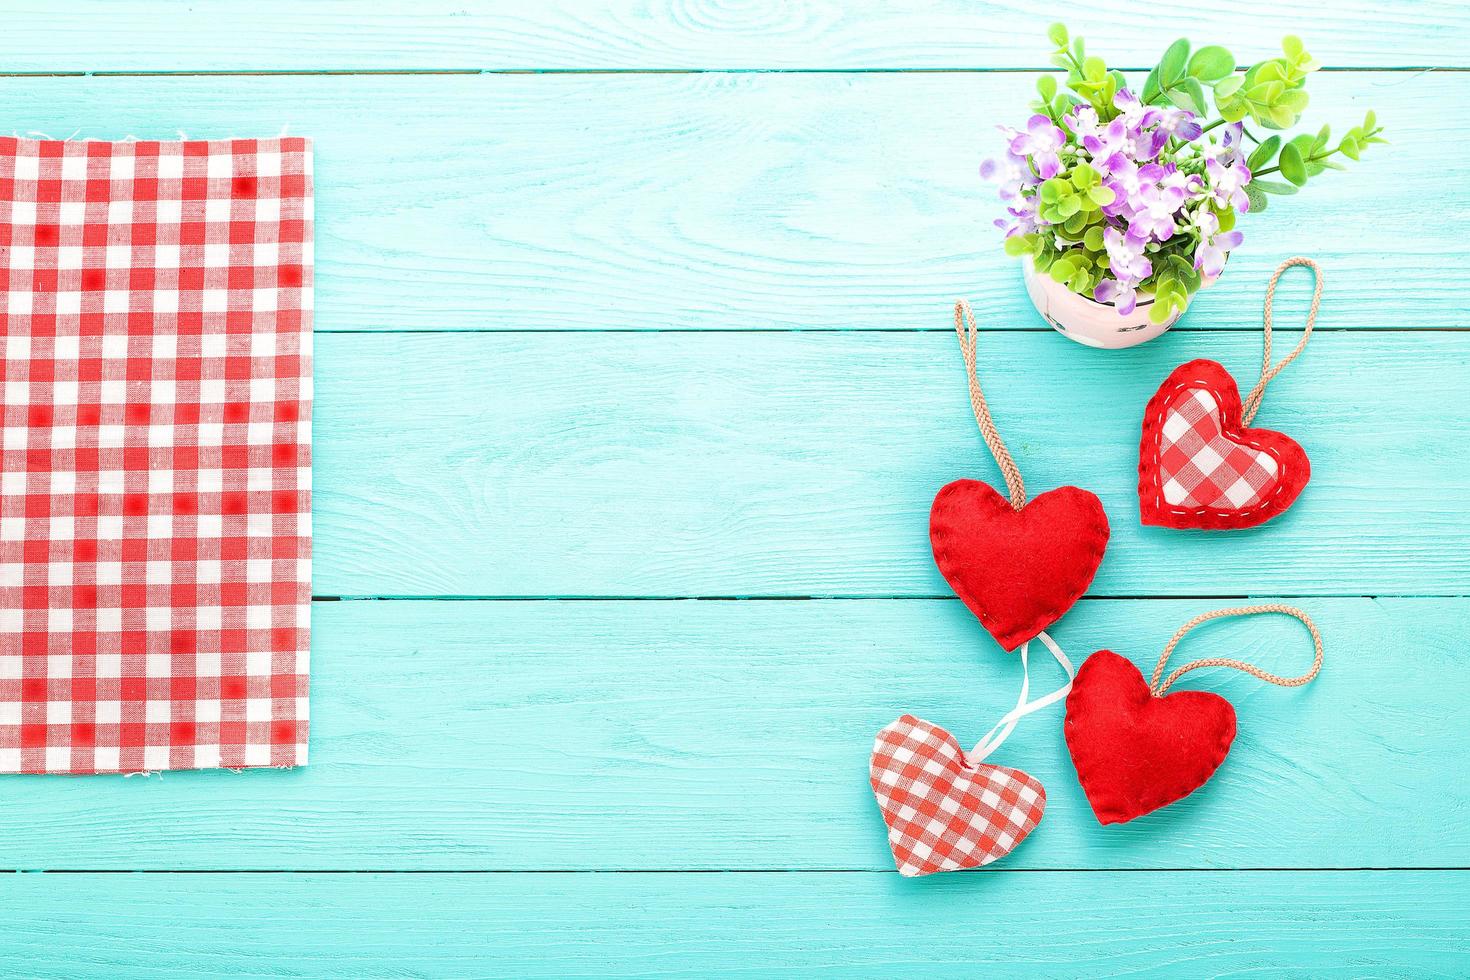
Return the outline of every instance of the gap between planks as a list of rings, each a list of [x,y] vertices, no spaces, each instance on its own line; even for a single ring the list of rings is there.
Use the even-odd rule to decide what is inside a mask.
[[[909,67],[871,68],[775,68],[753,67],[731,68],[631,68],[627,69],[529,68],[317,69],[152,70],[0,72],[0,78],[53,77],[57,78],[162,77],[301,76],[533,75],[663,75],[746,74],[837,75],[882,74],[1015,74],[1054,73],[1059,70],[1051,66],[1013,67],[973,67],[954,68]],[[1395,72],[1400,73],[1470,72],[1470,66],[1395,65],[1391,66],[1323,66],[1319,71],[1331,73]],[[1150,71],[1153,66],[1123,66],[1114,70],[1139,73]]]
[[[312,595],[311,602],[678,602],[816,602],[959,601],[955,595],[861,595],[857,594],[803,595],[621,595],[614,594],[564,595],[413,595],[409,594],[389,595],[344,594],[340,595]],[[1336,599],[1464,599],[1470,596],[1465,594],[1403,593],[1380,593],[1369,595],[1353,593],[1281,593],[1271,592],[1209,595],[1178,594],[1130,595],[1091,594],[1081,597],[1080,602],[1155,601],[1235,601],[1266,597],[1291,600]]]
[[[877,328],[850,327],[784,328],[732,328],[716,331],[705,328],[613,328],[535,329],[463,328],[441,329],[419,328],[346,329],[316,328],[315,334],[388,336],[393,335],[436,335],[440,334],[513,336],[571,334],[587,335],[606,334],[707,334],[715,332],[732,335],[745,334],[910,334],[951,333],[953,328],[947,327]],[[1438,327],[1315,327],[1313,333],[1432,333],[1470,332],[1470,326]],[[1171,332],[1197,334],[1236,334],[1259,329],[1253,325],[1235,328],[1185,326],[1171,329]],[[1042,326],[1009,328],[990,332],[1009,334],[1049,334],[1055,332],[1054,328]]]
[[[508,869],[306,869],[101,869],[15,869],[0,869],[0,874],[95,875],[363,875],[434,876],[459,875],[500,876],[527,875],[741,875],[897,875],[896,871],[869,869],[826,868],[656,869],[591,869],[569,868]],[[1199,868],[1177,867],[1141,868],[1080,867],[1072,868],[988,868],[985,874],[1017,874],[1040,875],[1071,874],[1241,874],[1297,872],[1353,874],[1363,872],[1413,873],[1470,871],[1470,867],[1454,866],[1417,867],[1385,866],[1357,866],[1353,867],[1277,867]]]

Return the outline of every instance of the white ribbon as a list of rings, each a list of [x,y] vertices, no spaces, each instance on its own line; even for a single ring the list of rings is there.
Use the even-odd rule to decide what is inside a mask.
[[[1029,689],[1029,671],[1028,658],[1030,641],[1020,646],[1019,655],[1023,671],[1023,679],[1017,704],[983,737],[967,755],[967,762],[972,766],[977,766],[1003,743],[1015,729],[1019,720],[1027,715],[1050,705],[1067,696],[1072,689],[1075,672],[1072,664],[1056,642],[1046,632],[1040,632],[1037,637],[1067,674],[1068,680],[1062,687],[1038,699],[1028,701]]]

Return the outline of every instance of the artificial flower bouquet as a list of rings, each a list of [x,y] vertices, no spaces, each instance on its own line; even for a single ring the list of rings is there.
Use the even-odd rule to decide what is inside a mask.
[[[1048,33],[1056,48],[1051,62],[1065,71],[1065,90],[1053,74],[1039,77],[1034,112],[1023,131],[1000,126],[1008,141],[1005,155],[982,164],[981,175],[998,183],[1010,217],[995,222],[1004,229],[1007,254],[1029,258],[1035,272],[1125,317],[1148,302],[1147,320],[1161,329],[1184,312],[1193,293],[1222,273],[1228,254],[1242,242],[1236,215],[1265,210],[1268,194],[1291,194],[1326,169],[1343,169],[1338,156],[1355,160],[1368,145],[1385,142],[1372,111],[1331,145],[1330,128],[1286,138],[1275,132],[1295,127],[1307,105],[1306,78],[1318,67],[1297,37],[1285,37],[1282,56],[1258,62],[1241,73],[1230,51],[1214,45],[1193,51],[1185,38],[1172,43],[1137,92],[1099,58],[1086,54],[1084,42],[1056,23]]]

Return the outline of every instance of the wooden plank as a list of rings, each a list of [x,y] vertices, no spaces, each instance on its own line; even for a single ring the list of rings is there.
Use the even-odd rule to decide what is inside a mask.
[[[1048,329],[1026,300],[1017,262],[1004,256],[991,221],[1001,209],[976,167],[1001,146],[994,124],[1024,119],[1033,79],[1025,74],[753,75],[92,78],[8,78],[0,86],[17,128],[84,137],[273,135],[285,128],[317,138],[317,330],[884,329],[942,326],[935,311],[968,294],[994,329]],[[1283,257],[1301,252],[1322,260],[1332,278],[1324,327],[1467,327],[1461,275],[1470,264],[1470,239],[1460,233],[1470,209],[1470,161],[1445,134],[1442,107],[1470,101],[1470,74],[1338,73],[1314,77],[1311,122],[1356,123],[1373,106],[1394,144],[1241,222],[1247,238],[1222,283],[1204,293],[1182,326],[1255,330],[1266,275]]]
[[[1215,976],[1263,972],[1333,976],[1461,976],[1470,953],[1470,893],[1465,872],[1018,874],[992,871],[905,882],[893,875],[793,874],[717,875],[242,875],[8,876],[0,887],[8,912],[0,936],[0,954],[14,974],[35,977],[228,975],[233,977],[578,976],[875,976],[974,977],[977,970],[1034,976],[1115,976],[1157,972]]]
[[[291,772],[170,772],[154,778],[12,778],[0,806],[0,869],[892,870],[884,834],[865,776],[873,733],[906,710],[945,726],[969,743],[1013,703],[1021,676],[1015,658],[1000,653],[957,600],[659,602],[328,602],[314,607],[311,765]],[[1082,797],[1062,740],[1060,707],[1033,716],[995,757],[1033,773],[1049,791],[1046,819],[1006,863],[1012,869],[1457,867],[1470,863],[1470,785],[1451,778],[1464,751],[1454,719],[1470,693],[1463,657],[1470,640],[1470,599],[1320,599],[1303,601],[1326,637],[1327,665],[1313,685],[1288,692],[1227,670],[1199,671],[1182,686],[1220,692],[1236,705],[1241,734],[1218,776],[1186,801],[1125,826],[1100,827]],[[1076,660],[1105,645],[1148,667],[1177,625],[1219,601],[1086,601],[1071,612],[1053,634]],[[1311,647],[1301,627],[1283,616],[1207,626],[1178,655],[1232,654],[1290,674],[1308,661]],[[1033,690],[1049,689],[1062,674],[1038,652]]]
[[[323,336],[318,343],[315,590],[318,595],[659,596],[949,595],[930,555],[927,514],[935,491],[952,478],[1001,479],[974,428],[956,338],[943,329],[926,334],[678,334]],[[1313,460],[1313,481],[1293,509],[1267,526],[1240,533],[1184,532],[1139,527],[1136,488],[1138,422],[1149,395],[1180,360],[1217,357],[1248,387],[1259,370],[1259,337],[1241,333],[1179,334],[1126,353],[1097,352],[1045,333],[982,337],[983,384],[1033,493],[1068,482],[1101,495],[1114,532],[1092,592],[1097,595],[1464,594],[1470,570],[1470,424],[1462,405],[1470,370],[1470,335],[1463,333],[1318,333],[1305,355],[1273,383],[1258,422],[1298,438]],[[925,320],[944,328],[950,312],[934,303]]]
[[[596,4],[565,0],[530,5],[507,2],[466,4],[452,0],[401,0],[366,5],[339,0],[303,4],[280,0],[243,4],[212,0],[160,10],[155,3],[100,0],[68,3],[62,20],[55,6],[32,1],[7,5],[7,71],[156,71],[523,69],[869,69],[1010,67],[1044,65],[1050,49],[1044,33],[1050,20],[1066,20],[1114,65],[1148,68],[1175,36],[1190,35],[1200,44],[1225,43],[1246,61],[1274,54],[1284,34],[1301,34],[1317,57],[1329,66],[1467,66],[1470,20],[1463,5],[1446,0],[1395,3],[1391,12],[1368,0],[1343,0],[1328,7],[1303,1],[1225,0],[1206,9],[1178,0],[1102,11],[1078,0],[1035,6],[950,0],[866,0],[837,4],[730,3],[621,0]]]

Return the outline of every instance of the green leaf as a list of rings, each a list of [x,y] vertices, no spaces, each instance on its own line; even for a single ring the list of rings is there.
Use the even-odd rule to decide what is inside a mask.
[[[1241,89],[1245,80],[1243,75],[1230,74],[1213,85],[1215,97],[1217,101],[1230,97]]]
[[[1296,194],[1299,190],[1294,184],[1260,179],[1253,179],[1247,187],[1258,187],[1263,193],[1284,196]]]
[[[1247,168],[1253,172],[1264,168],[1270,164],[1281,144],[1281,137],[1273,134],[1260,144],[1250,155],[1247,160]]]
[[[1299,59],[1304,52],[1304,45],[1300,38],[1294,35],[1287,35],[1282,40],[1282,47],[1285,54],[1290,58],[1294,60]]]
[[[1149,318],[1151,322],[1157,325],[1166,322],[1174,313],[1177,308],[1182,310],[1183,304],[1182,297],[1171,288],[1166,290],[1161,288],[1155,294],[1155,301],[1150,310]]]
[[[1267,208],[1267,196],[1258,186],[1259,181],[1253,179],[1245,188],[1249,204],[1249,212],[1253,214],[1263,211]]]
[[[1283,176],[1292,183],[1298,186],[1304,185],[1308,178],[1305,162],[1299,149],[1292,143],[1288,143],[1281,148],[1279,165]]]
[[[1277,104],[1288,108],[1298,115],[1306,109],[1309,101],[1309,94],[1303,89],[1288,89],[1276,100]]]
[[[1298,134],[1289,141],[1291,146],[1295,146],[1303,159],[1307,159],[1311,156],[1315,140],[1315,138],[1309,134]]]
[[[1087,192],[1088,198],[1095,204],[1099,206],[1106,206],[1112,204],[1116,197],[1115,192],[1110,188],[1103,186],[1091,187]]]
[[[1248,105],[1244,100],[1228,101],[1218,106],[1220,114],[1225,121],[1231,123],[1238,122],[1244,119],[1248,111]]]
[[[1037,90],[1042,100],[1049,103],[1055,96],[1057,91],[1057,81],[1054,75],[1048,74],[1042,74],[1037,81]]]
[[[1196,78],[1186,77],[1179,82],[1177,87],[1170,92],[1170,99],[1175,105],[1181,108],[1189,109],[1202,116],[1208,114],[1208,109],[1202,84]]]
[[[1058,48],[1064,48],[1068,43],[1069,37],[1067,29],[1064,24],[1058,22],[1050,25],[1047,32],[1048,39]]]
[[[1156,65],[1148,75],[1142,89],[1141,99],[1146,104],[1152,104],[1161,94],[1161,88],[1159,82],[1159,70]]]
[[[1271,81],[1257,84],[1246,92],[1246,97],[1250,100],[1264,106],[1273,105],[1285,92],[1285,83],[1280,81]]]
[[[1054,66],[1063,69],[1071,69],[1071,59],[1064,53],[1055,53],[1049,59],[1049,63]]]
[[[1181,289],[1185,291],[1198,287],[1199,275],[1190,262],[1178,253],[1169,253],[1167,260],[1175,278],[1179,281]]]
[[[1172,43],[1161,58],[1158,66],[1160,82],[1163,88],[1172,88],[1184,76],[1191,43],[1186,38],[1181,38]]]
[[[1105,248],[1103,227],[1100,225],[1094,225],[1088,228],[1083,238],[1083,241],[1086,247],[1094,251],[1100,251]]]
[[[1254,76],[1251,80],[1255,83],[1262,84],[1278,81],[1284,83],[1287,79],[1287,72],[1280,60],[1271,60],[1260,63],[1253,67]]]
[[[1370,109],[1365,116],[1363,124],[1363,129],[1367,131],[1373,131],[1376,127],[1376,115],[1374,111]]]
[[[1330,125],[1324,124],[1313,141],[1312,146],[1313,151],[1323,148],[1330,138],[1331,132]]]
[[[1351,159],[1355,160],[1359,159],[1360,148],[1356,140],[1351,136],[1345,136],[1339,145],[1340,151]]]
[[[1085,59],[1083,63],[1083,76],[1089,83],[1098,84],[1104,82],[1107,76],[1107,70],[1105,62],[1100,57],[1092,56]]]
[[[1269,113],[1269,118],[1274,127],[1280,129],[1288,128],[1296,122],[1297,116],[1291,109],[1285,106],[1274,106]]]
[[[1212,82],[1217,81],[1231,74],[1235,68],[1234,56],[1226,49],[1217,45],[1210,45],[1197,50],[1188,61],[1187,74],[1203,82]]]
[[[1004,250],[1007,255],[1014,258],[1033,253],[1035,247],[1034,236],[1023,235],[1009,237],[1004,240]]]

